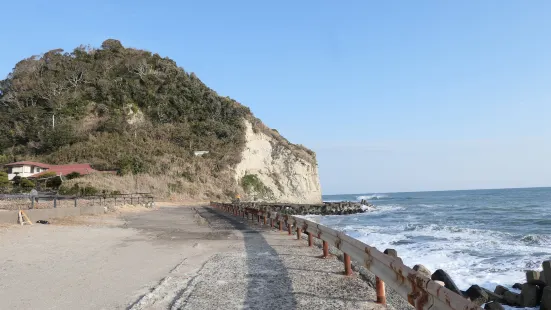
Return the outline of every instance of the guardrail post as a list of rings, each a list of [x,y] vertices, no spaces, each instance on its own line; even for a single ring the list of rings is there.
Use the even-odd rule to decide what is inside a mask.
[[[263,224],[266,225],[267,223],[267,217],[264,213],[263,215]]]
[[[260,223],[261,222],[261,218],[260,214],[257,213],[257,222]]]
[[[270,227],[273,228],[274,227],[274,223],[273,218],[270,218]]]
[[[57,197],[54,197],[53,203],[53,207],[56,208],[57,208]]]
[[[386,305],[386,304],[385,283],[378,277],[376,277],[376,285],[377,301],[375,301],[379,304]]]
[[[301,238],[301,228],[297,226],[296,230],[297,236],[297,240],[300,240]]]
[[[311,247],[313,246],[313,237],[311,233],[307,232],[308,238],[308,246]]]
[[[279,231],[282,231],[283,229],[283,221],[281,220],[279,220]]]
[[[77,205],[77,197],[75,197],[74,200],[74,206],[76,209]]]
[[[292,235],[292,224],[288,221],[287,220],[288,231],[288,235]]]
[[[329,256],[329,252],[328,243],[327,241],[323,241],[323,253],[322,258],[328,258]]]
[[[344,258],[343,258],[345,269],[345,275],[348,276],[352,275],[351,260],[350,256],[348,254],[344,253]]]
[[[384,305],[386,305],[386,300],[385,283],[378,277],[376,277],[376,287],[377,299],[377,303]],[[393,249],[387,249],[384,251],[384,255],[385,254],[392,257],[397,257],[397,251]]]

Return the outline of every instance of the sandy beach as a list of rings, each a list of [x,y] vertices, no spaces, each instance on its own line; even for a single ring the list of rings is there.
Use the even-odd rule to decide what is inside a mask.
[[[100,216],[54,222],[50,225],[12,226],[0,228],[0,261],[4,262],[0,267],[0,309],[267,309],[324,309],[335,308],[358,309],[376,309],[383,308],[375,303],[374,289],[357,275],[344,277],[342,263],[335,258],[319,259],[320,251],[317,247],[309,248],[303,240],[299,241],[283,232],[247,223],[242,219],[229,216],[211,208],[199,207],[177,207],[171,206],[152,211],[123,213],[118,216]]]

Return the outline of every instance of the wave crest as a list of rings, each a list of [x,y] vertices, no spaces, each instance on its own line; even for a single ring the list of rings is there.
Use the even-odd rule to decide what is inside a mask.
[[[364,200],[374,200],[388,198],[388,195],[382,194],[372,194],[368,195],[364,195],[358,196],[355,198],[359,201]]]

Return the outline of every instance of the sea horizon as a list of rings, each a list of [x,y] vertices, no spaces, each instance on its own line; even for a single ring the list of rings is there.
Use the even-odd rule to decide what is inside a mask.
[[[523,189],[547,189],[547,188],[551,189],[551,185],[549,186],[538,186],[516,187],[489,188],[458,189],[431,190],[409,191],[371,191],[356,193],[349,193],[327,194],[322,194],[322,196],[335,196],[356,195],[382,194],[388,194],[411,193],[422,193],[445,192],[469,191],[479,191],[500,190]]]

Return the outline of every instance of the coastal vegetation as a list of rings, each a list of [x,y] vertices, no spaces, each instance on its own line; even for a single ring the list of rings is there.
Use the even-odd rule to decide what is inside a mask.
[[[207,86],[194,74],[185,70],[170,59],[148,51],[124,47],[118,40],[108,39],[98,48],[80,46],[71,51],[55,49],[38,56],[33,56],[18,62],[6,79],[0,81],[0,164],[20,160],[36,160],[52,164],[89,163],[97,170],[116,171],[120,180],[110,181],[117,176],[104,174],[73,179],[60,184],[67,192],[76,186],[125,191],[155,191],[167,197],[174,194],[192,197],[201,196],[217,198],[226,197],[226,193],[243,191],[232,175],[231,169],[240,162],[246,140],[243,120],[248,119],[256,132],[264,132],[305,160],[316,161],[313,152],[299,145],[294,145],[256,119],[247,107],[228,97],[221,96]],[[194,151],[210,151],[202,156],[195,156]]]

